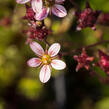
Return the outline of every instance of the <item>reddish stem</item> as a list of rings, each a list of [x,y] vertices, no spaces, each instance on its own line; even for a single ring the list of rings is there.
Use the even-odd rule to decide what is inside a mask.
[[[97,46],[104,43],[109,43],[109,40],[102,40],[104,41],[100,41],[96,43],[86,46],[84,46],[80,48],[73,50],[69,52],[62,52],[61,55],[63,56],[68,55],[72,54],[71,55],[76,52],[82,50],[84,47],[86,49]]]

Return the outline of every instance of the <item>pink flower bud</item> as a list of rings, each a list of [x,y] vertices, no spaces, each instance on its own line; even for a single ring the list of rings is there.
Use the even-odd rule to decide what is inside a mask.
[[[105,71],[108,76],[109,74],[109,56],[105,53],[100,50],[99,51],[99,57],[100,57],[99,61],[96,65],[100,67],[100,68],[104,70],[104,73]]]
[[[88,1],[86,4],[86,8],[81,12],[76,12],[75,16],[76,14],[78,21],[77,31],[78,30],[80,30],[86,27],[91,27],[92,30],[96,30],[96,26],[95,25],[97,20],[100,13],[100,11],[93,11],[90,7]]]
[[[85,49],[83,48],[81,55],[79,56],[76,55],[73,57],[75,61],[76,60],[78,63],[78,64],[76,68],[76,72],[77,71],[82,68],[84,67],[86,70],[89,70],[90,66],[89,67],[90,61],[91,63],[94,59],[94,57],[89,57],[86,53]]]

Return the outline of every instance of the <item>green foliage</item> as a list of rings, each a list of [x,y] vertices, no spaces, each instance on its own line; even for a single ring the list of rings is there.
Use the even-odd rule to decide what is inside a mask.
[[[18,93],[22,93],[23,95],[30,99],[34,99],[40,96],[41,91],[42,87],[41,83],[37,80],[37,81],[32,79],[26,78],[24,78],[20,80],[18,87]]]

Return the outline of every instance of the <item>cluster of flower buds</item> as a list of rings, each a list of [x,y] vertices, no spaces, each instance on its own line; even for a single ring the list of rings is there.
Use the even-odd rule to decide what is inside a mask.
[[[40,40],[45,40],[47,37],[51,32],[52,31],[46,28],[48,27],[45,26],[43,21],[38,21],[34,18],[35,14],[35,13],[31,7],[29,5],[25,4],[26,10],[26,15],[22,18],[28,20],[29,22],[29,26],[30,26],[27,31],[26,29],[25,32],[28,37],[26,42],[29,43],[33,40],[35,39]]]
[[[26,10],[26,14],[23,18],[31,21],[35,21],[34,15],[35,17],[35,12],[33,10],[29,5],[25,4]]]
[[[83,47],[81,55],[78,56],[76,55],[73,57],[75,61],[76,60],[78,63],[78,64],[76,68],[76,72],[77,71],[82,68],[84,67],[86,70],[90,70],[90,74],[93,76],[96,76],[101,82],[106,83],[108,82],[109,84],[109,55],[108,55],[102,51],[100,49],[99,52],[99,58],[98,62],[94,63],[94,57],[89,57],[86,53],[85,49]],[[104,78],[97,73],[93,70],[92,71],[91,67],[95,66],[94,67],[96,66],[100,68],[106,73],[107,77],[108,78]]]
[[[78,31],[86,27],[90,27],[92,30],[96,30],[96,25],[95,25],[97,20],[100,13],[100,11],[93,11],[88,2],[86,3],[86,7],[82,12],[78,11],[74,14],[76,15],[78,20],[78,24],[77,29]]]
[[[94,57],[89,57],[86,52],[84,48],[83,47],[81,55],[79,56],[76,55],[73,57],[75,61],[76,60],[78,63],[78,64],[76,68],[76,71],[80,70],[79,69],[84,67],[87,71],[88,70],[90,69],[90,65],[89,65],[94,59]]]
[[[100,67],[108,76],[109,74],[109,56],[105,53],[103,51],[99,50],[99,57],[100,59],[99,60],[95,65]]]
[[[49,30],[44,26],[43,27],[39,27],[35,28],[31,27],[27,30],[25,31],[28,37],[26,42],[29,43],[34,39],[41,40],[46,40],[47,36],[52,32]]]
[[[97,21],[98,24],[100,24],[104,25],[109,26],[109,13],[102,13]]]

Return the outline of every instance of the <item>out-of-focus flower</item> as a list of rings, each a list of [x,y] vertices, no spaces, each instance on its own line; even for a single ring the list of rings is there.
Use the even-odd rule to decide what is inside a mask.
[[[102,13],[97,21],[98,24],[100,24],[104,25],[109,26],[109,13]]]
[[[80,70],[79,69],[84,67],[86,70],[89,70],[90,66],[89,67],[90,61],[91,63],[94,59],[94,57],[89,57],[86,53],[85,49],[83,48],[82,52],[80,56],[75,55],[73,58],[78,62],[78,64],[76,68],[76,71]]]
[[[0,19],[0,26],[6,26],[7,27],[11,25],[12,23],[12,19],[9,17],[2,17],[4,18]]]
[[[42,66],[39,76],[40,77],[40,81],[43,83],[45,83],[50,79],[51,73],[51,67],[52,67],[57,70],[61,70],[65,68],[66,66],[66,64],[61,60],[56,59],[57,55],[60,50],[60,45],[61,44],[57,43],[52,44],[48,50],[47,52],[47,49],[44,53],[43,47],[42,49],[41,45],[36,42],[31,42],[30,45],[31,48],[35,53],[38,57],[38,58],[35,57],[29,60],[28,60],[27,64],[31,67],[35,67]]]
[[[27,43],[29,43],[34,39],[41,40],[45,40],[50,33],[51,35],[51,31],[49,30],[44,26],[42,27],[37,27],[35,28],[31,27],[26,31],[25,31],[28,37],[27,39]]]
[[[103,51],[99,50],[99,58],[100,56],[99,62],[94,65],[96,65],[100,67],[100,68],[104,70],[104,73],[105,71],[108,76],[109,74],[109,56],[105,53]]]
[[[55,15],[59,17],[65,17],[67,14],[67,12],[65,8],[61,5],[59,4],[61,4],[66,0],[32,0],[31,5],[32,3],[32,7],[35,13],[36,13],[35,18],[37,20],[42,20],[46,18],[48,15],[50,11],[51,14],[51,12]]]
[[[97,20],[100,13],[100,11],[93,11],[90,7],[89,3],[87,1],[86,6],[86,8],[81,12],[76,12],[76,15],[78,20],[78,24],[77,29],[78,31],[86,27],[91,27],[92,30],[96,30],[96,26],[95,25]]]

